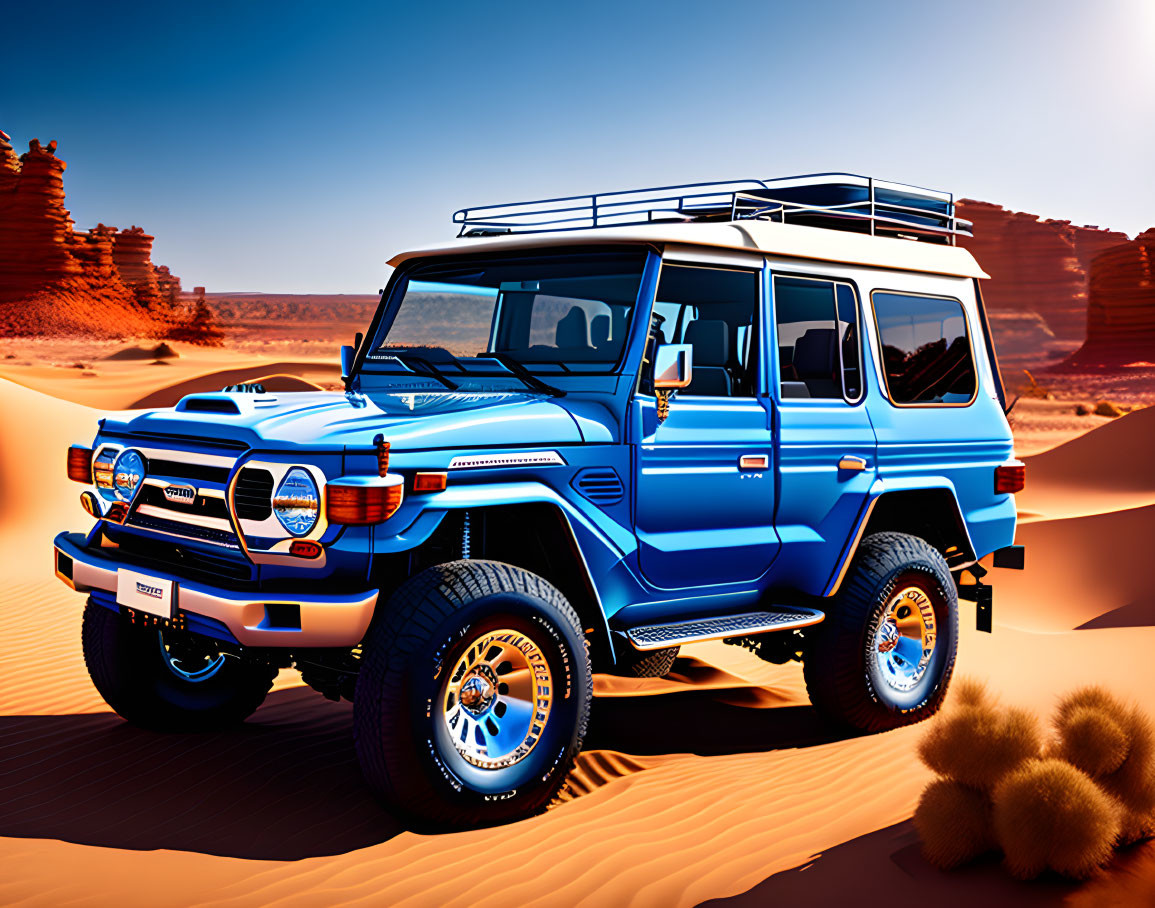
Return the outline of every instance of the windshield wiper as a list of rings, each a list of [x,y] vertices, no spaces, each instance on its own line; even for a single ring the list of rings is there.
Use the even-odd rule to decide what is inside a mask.
[[[448,378],[430,361],[422,357],[411,354],[404,354],[392,351],[385,355],[397,360],[415,372],[421,372],[439,382],[448,389],[455,391],[459,389],[459,385]],[[413,364],[420,366],[420,370],[413,368]]]
[[[565,391],[548,384],[534,375],[520,362],[507,354],[499,353],[486,353],[483,358],[494,359],[507,368],[512,374],[518,378],[528,387],[538,392],[547,394],[552,397],[561,397],[566,395]]]

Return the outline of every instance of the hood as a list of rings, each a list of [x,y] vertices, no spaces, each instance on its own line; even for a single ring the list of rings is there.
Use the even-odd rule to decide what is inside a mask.
[[[330,448],[348,446],[371,446],[374,436],[380,432],[397,449],[469,448],[578,443],[584,440],[577,423],[567,409],[550,400],[522,393],[374,393],[299,392],[295,393],[222,393],[189,395],[174,407],[106,421],[105,432],[165,434],[237,440],[256,448]]]

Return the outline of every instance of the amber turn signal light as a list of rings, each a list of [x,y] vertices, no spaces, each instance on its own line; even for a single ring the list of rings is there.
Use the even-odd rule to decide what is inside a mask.
[[[98,501],[94,493],[89,491],[81,492],[80,501],[83,508],[90,516],[99,519],[101,516]]]
[[[326,513],[329,523],[345,525],[370,525],[383,522],[395,512],[401,503],[403,495],[403,483],[400,476],[395,476],[396,481],[385,483],[380,482],[330,483],[326,489]]]
[[[413,482],[413,488],[415,492],[430,492],[443,491],[447,485],[447,473],[443,472],[418,472],[414,475]]]
[[[291,555],[306,558],[316,558],[320,556],[322,552],[322,546],[318,543],[314,541],[304,540],[298,540],[291,543],[289,551]]]
[[[1019,461],[1014,461],[1001,465],[995,469],[995,494],[1012,494],[1022,491],[1025,487],[1025,465]]]
[[[88,484],[92,484],[92,449],[77,445],[73,445],[68,448],[67,463],[67,475],[72,480]]]

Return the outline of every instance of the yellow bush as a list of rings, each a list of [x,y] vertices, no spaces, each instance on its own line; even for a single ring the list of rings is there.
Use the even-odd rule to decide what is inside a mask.
[[[1048,868],[1071,878],[1085,878],[1110,858],[1120,831],[1120,812],[1117,805],[1085,773],[1063,760],[1049,758],[1030,760],[1006,776],[995,789],[993,801],[993,820],[996,840],[1004,852],[1006,868],[1019,879],[1033,879]]]
[[[945,871],[967,863],[995,847],[992,822],[990,799],[985,793],[949,779],[937,779],[924,790],[914,815],[913,822],[922,842],[924,857],[933,865]]]
[[[976,699],[968,697],[962,704],[949,710],[933,723],[919,745],[919,754],[925,764],[940,775],[985,791],[991,790],[1003,776],[1028,759],[1039,756],[1041,748],[1041,738],[1036,718],[1027,711],[1014,708],[1000,708],[992,701],[983,697]]]

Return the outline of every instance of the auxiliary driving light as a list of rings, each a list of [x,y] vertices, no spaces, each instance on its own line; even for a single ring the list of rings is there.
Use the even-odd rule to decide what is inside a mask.
[[[89,491],[81,492],[80,501],[83,508],[90,516],[98,519],[102,516],[100,512],[99,504],[95,494]]]

